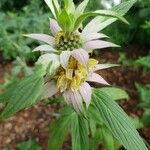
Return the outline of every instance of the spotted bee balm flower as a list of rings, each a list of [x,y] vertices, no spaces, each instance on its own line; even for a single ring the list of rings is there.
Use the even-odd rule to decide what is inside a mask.
[[[117,65],[109,64],[98,64],[98,61],[94,59],[89,59],[88,55],[86,55],[85,60],[86,58],[86,62],[79,61],[72,56],[67,60],[69,61],[62,61],[62,63],[57,69],[55,75],[51,78],[49,82],[46,82],[43,89],[43,94],[42,92],[43,97],[50,97],[60,91],[63,95],[65,100],[68,104],[72,105],[77,112],[82,112],[83,108],[83,100],[88,108],[89,105],[91,100],[92,89],[90,85],[89,86],[89,82],[96,82],[101,84],[110,85],[98,74],[94,72],[101,69],[104,69],[115,66]]]
[[[115,66],[117,65],[113,64],[100,64],[94,59],[89,58],[89,54],[95,49],[99,49],[109,47],[117,47],[117,45],[103,40],[102,39],[108,37],[98,31],[100,30],[92,30],[93,26],[89,25],[96,21],[94,19],[87,25],[83,28],[82,22],[88,17],[94,16],[98,16],[99,19],[101,15],[109,17],[113,19],[119,19],[124,22],[128,22],[122,17],[115,12],[110,10],[100,10],[92,12],[84,12],[89,0],[84,0],[76,9],[72,0],[64,0],[64,8],[62,9],[57,0],[45,0],[51,11],[55,19],[50,18],[50,25],[51,35],[44,34],[40,33],[35,33],[24,35],[31,38],[46,43],[37,47],[32,51],[40,51],[43,53],[39,58],[37,63],[43,65],[47,71],[47,76],[51,79],[46,82],[43,88],[42,96],[45,98],[50,97],[58,92],[62,93],[66,102],[72,105],[76,111],[81,112],[83,109],[83,100],[88,108],[91,100],[92,89],[88,82],[97,82],[103,84],[110,85],[100,76],[94,72],[100,69],[104,69]],[[100,18],[103,19],[103,17]]]

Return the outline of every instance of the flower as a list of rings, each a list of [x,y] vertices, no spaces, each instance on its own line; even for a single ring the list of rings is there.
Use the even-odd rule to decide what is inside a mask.
[[[98,61],[89,58],[89,54],[95,49],[99,49],[109,47],[117,47],[117,45],[103,40],[102,39],[108,37],[101,33],[97,30],[91,30],[92,26],[90,26],[90,23],[82,29],[82,23],[87,17],[94,16],[104,16],[116,18],[126,22],[126,20],[115,12],[110,10],[100,10],[93,12],[83,13],[89,0],[84,0],[76,9],[73,0],[64,0],[64,8],[62,9],[57,0],[45,0],[53,15],[55,19],[50,18],[50,25],[51,35],[40,33],[35,33],[24,35],[33,39],[41,41],[45,43],[35,48],[33,51],[41,51],[42,53],[37,62],[38,64],[42,64],[46,71],[46,75],[50,80],[50,82],[45,82],[42,93],[42,98],[50,97],[58,92],[62,93],[67,103],[72,105],[77,112],[82,112],[83,108],[83,100],[88,108],[91,100],[92,89],[88,82],[97,82],[102,84],[109,85],[101,76],[95,73],[96,70],[112,67],[117,65],[103,64],[105,65],[98,64]],[[104,18],[101,19],[104,20]]]
[[[97,33],[85,32],[87,33],[80,31],[80,32],[77,30],[73,32],[69,33],[65,33],[58,24],[56,20],[52,19],[50,19],[50,28],[52,35],[52,36],[40,33],[38,34],[29,34],[25,35],[25,36],[47,43],[45,44],[37,47],[32,51],[43,51],[47,53],[51,53],[60,54],[64,51],[73,51],[77,49],[83,49],[88,52],[92,52],[92,50],[97,49],[99,49],[109,47],[117,47],[117,45],[110,42],[104,41],[99,39],[106,38],[107,36],[101,33]]]
[[[33,51],[40,51],[43,53],[42,54],[39,58],[38,63],[40,63],[47,68],[51,63],[51,66],[48,71],[49,75],[52,75],[60,64],[58,63],[61,62],[64,58],[67,63],[69,56],[73,56],[74,58],[83,62],[83,60],[85,64],[87,60],[87,53],[91,53],[94,49],[99,49],[109,47],[117,47],[118,45],[102,40],[102,38],[106,38],[107,36],[101,33],[98,33],[97,26],[96,27],[94,26],[97,29],[91,29],[94,27],[90,25],[93,24],[93,20],[87,25],[82,30],[82,22],[88,17],[93,16],[97,16],[94,21],[94,25],[98,20],[98,23],[101,19],[103,23],[104,20],[105,22],[105,18],[99,16],[106,16],[109,18],[112,18],[112,20],[120,19],[122,21],[127,23],[127,21],[121,16],[115,12],[111,10],[99,10],[92,12],[84,12],[85,9],[89,1],[90,0],[85,0],[77,7],[76,8],[72,0],[65,0],[63,8],[62,7],[58,2],[58,0],[45,0],[46,3],[50,9],[55,19],[50,18],[50,26],[51,34],[53,35],[49,35],[41,33],[35,33],[24,35],[31,38],[37,40],[41,41],[45,43],[35,48]],[[64,60],[62,65],[66,65]],[[59,54],[60,55],[60,62],[59,60]]]
[[[59,65],[59,62],[63,63],[61,65],[65,67],[68,60],[70,56],[72,56],[76,59],[80,61],[85,64],[88,60],[88,53],[90,53],[95,49],[99,49],[109,47],[117,47],[117,45],[113,44],[113,43],[101,40],[99,39],[103,38],[107,37],[107,36],[101,33],[84,33],[77,31],[74,32],[69,34],[62,31],[62,30],[56,21],[57,20],[51,19],[50,20],[50,25],[51,33],[54,35],[52,36],[44,34],[29,34],[25,35],[25,36],[41,41],[46,43],[35,48],[33,51],[40,51],[45,53],[39,57],[39,61],[38,62],[46,66],[51,62],[52,62],[53,66],[51,67],[51,71],[49,72],[50,76],[56,69]],[[60,56],[60,62],[59,59],[59,54]]]
[[[72,105],[74,109],[78,112],[82,112],[83,110],[83,102],[85,102],[87,109],[89,105],[91,101],[91,99],[92,89],[89,83],[90,82],[95,82],[106,85],[110,85],[98,74],[94,72],[101,69],[105,69],[110,67],[117,66],[114,64],[98,64],[98,61],[94,59],[88,58],[87,59],[86,63],[84,63],[75,59],[74,57],[70,56],[67,62],[66,61],[66,60],[59,66],[54,76],[47,81],[46,82],[43,88],[42,95],[43,98],[47,98],[52,96],[59,92],[62,94],[67,104]],[[65,61],[65,66],[64,64]]]
[[[24,35],[31,38],[37,40],[41,41],[45,43],[35,48],[33,51],[40,51],[44,52],[44,54],[40,59],[44,60],[42,59],[49,57],[51,53],[55,54],[56,55],[61,55],[62,52],[67,51],[72,51],[70,52],[74,54],[79,52],[76,50],[80,49],[84,50],[89,53],[90,53],[95,49],[99,49],[109,47],[117,47],[117,45],[100,39],[108,37],[102,33],[98,33],[98,30],[90,30],[94,27],[89,25],[91,24],[90,23],[82,29],[82,23],[86,18],[91,16],[106,16],[109,18],[119,19],[122,21],[127,23],[127,21],[121,16],[115,12],[111,10],[99,10],[92,12],[84,12],[85,9],[89,1],[90,0],[85,0],[77,7],[76,8],[72,0],[65,0],[63,8],[62,7],[58,2],[58,0],[45,0],[46,3],[50,9],[55,19],[50,18],[50,26],[51,34],[53,35],[49,35],[41,33],[36,33]],[[102,18],[102,23],[105,19],[103,17],[100,19],[98,18],[98,20],[101,20]],[[47,54],[48,56],[45,55]]]

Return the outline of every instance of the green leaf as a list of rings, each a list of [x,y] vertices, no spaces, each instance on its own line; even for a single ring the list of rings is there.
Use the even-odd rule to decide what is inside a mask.
[[[95,119],[94,121],[91,117],[89,120],[89,125],[91,133],[91,136],[94,137],[97,131],[96,124]]]
[[[123,90],[119,88],[109,87],[103,87],[105,88],[100,88],[99,90],[107,94],[114,100],[127,99],[128,101],[129,97],[128,94]]]
[[[55,13],[56,18],[58,18],[59,14],[59,5],[57,1],[52,0],[52,2]]]
[[[43,79],[43,77],[35,75],[31,75],[33,76],[29,76],[23,79],[16,85],[15,86],[12,93],[8,93],[10,94],[9,101],[6,107],[0,116],[1,119],[4,119],[10,116],[20,110],[26,107],[28,107],[34,104],[39,96],[41,89],[42,86],[44,82]]]
[[[70,13],[73,14],[75,10],[75,6],[73,0],[64,0],[65,2],[65,8],[69,14]]]
[[[0,103],[6,103],[10,101],[11,99],[12,93],[13,95],[14,89],[16,89],[17,88],[20,81],[14,81],[6,87],[6,91],[3,92],[5,93],[0,94]],[[34,73],[31,77],[30,75],[29,78],[34,76],[41,77],[45,75],[45,70],[42,65],[37,65],[36,64]],[[17,90],[20,91],[20,89]]]
[[[5,103],[9,102],[11,96],[13,91],[17,85],[19,83],[16,81],[10,84],[10,85],[6,87],[6,91],[4,93],[0,94],[0,103]]]
[[[68,131],[70,128],[75,115],[75,112],[71,109],[67,107],[67,108],[62,109],[60,113],[60,117],[50,126],[49,137],[48,146],[48,150],[60,150],[64,140],[68,133]]]
[[[76,9],[75,14],[75,18],[77,18],[82,14],[83,14],[84,11],[89,1],[90,0],[84,0]]]
[[[88,12],[83,14],[78,17],[75,23],[74,31],[75,30],[80,26],[80,25],[87,17],[96,16],[103,16],[116,18],[126,23],[128,23],[127,20],[114,11],[108,10],[97,10],[99,11],[92,12]]]
[[[103,142],[103,143],[105,150],[115,150],[114,139],[112,135],[107,128],[103,126],[101,129],[102,135],[103,140],[102,138]]]
[[[28,140],[30,141],[27,141],[20,143],[18,147],[19,149],[20,150],[41,150],[40,146],[34,141],[32,140]]]
[[[111,99],[111,97],[106,94],[98,89],[94,89],[93,91],[93,95],[92,97],[93,101],[92,101],[95,106],[99,112],[100,117],[102,118],[104,122],[107,127],[112,133],[113,135],[126,149],[131,150],[148,150],[145,145],[143,141],[134,127],[130,120],[126,114],[121,108],[115,101]]]
[[[150,56],[144,56],[146,57],[142,57],[136,60],[135,63],[136,64],[140,66],[145,67],[149,69],[150,69]]]
[[[103,144],[102,141],[102,135],[101,128],[97,128],[96,131],[95,135],[93,136],[95,137],[91,137],[90,140],[90,150],[98,150],[99,145],[102,144]]]
[[[146,109],[141,119],[141,120],[145,126],[149,126],[150,124],[150,108],[148,109]]]
[[[94,105],[91,104],[88,109],[87,111],[88,117],[89,115],[90,120],[92,120],[101,125],[103,125],[103,121],[101,117],[100,119],[99,112],[94,106]]]
[[[97,125],[98,123],[101,127],[103,124],[103,123],[100,117],[99,116],[99,112],[92,106],[94,105],[90,105],[87,111],[88,116],[89,120],[89,124],[92,138],[93,137],[95,137],[97,132]]]
[[[12,75],[15,76],[16,76],[21,72],[22,66],[15,66],[12,70]]]
[[[44,0],[50,9],[55,18],[56,18],[57,14],[56,15],[56,10],[57,9],[58,11],[60,8],[58,1],[59,0],[54,0],[54,2],[55,3],[53,3],[53,0]],[[53,7],[55,6],[53,5],[54,4],[55,4],[55,5],[56,9]]]
[[[71,134],[72,138],[72,150],[88,150],[89,148],[88,130],[87,127],[87,120],[84,119],[83,116],[76,115],[73,121],[72,122]]]
[[[59,24],[63,30],[64,31],[66,32],[71,30],[72,26],[72,22],[71,18],[65,9],[64,8],[59,16]]]
[[[46,74],[46,70],[44,66],[41,64],[36,64],[34,71],[32,75],[39,77],[41,77],[45,75]]]
[[[103,29],[117,20],[117,18],[101,17],[102,16],[98,17],[97,17],[90,21],[90,23],[86,26],[84,30],[86,30],[88,33],[88,29],[91,28],[92,25],[93,30],[92,28],[92,32],[98,32],[102,30]],[[134,4],[137,0],[130,0],[126,2],[124,2],[112,8],[112,11],[115,11],[118,15],[123,16],[125,15]]]
[[[133,119],[133,117],[129,117],[132,122],[134,125],[136,129],[140,129],[144,127],[143,123],[141,121],[138,117],[134,117]]]
[[[62,96],[57,96],[57,97],[49,99],[49,100],[48,104],[52,105],[53,104],[64,103],[64,97]]]
[[[140,101],[141,101],[140,105],[144,107],[150,107],[150,85],[141,85],[137,83],[135,83],[137,89],[140,97]]]
[[[100,118],[99,111],[94,107],[91,104],[88,110],[89,123],[92,137],[90,140],[90,146],[92,150],[99,149],[97,148],[99,144],[103,144],[103,145],[105,148],[105,150],[114,150],[119,149],[120,145],[118,141],[114,138],[110,132],[106,127],[103,122],[104,121]],[[101,128],[98,128],[99,127]]]

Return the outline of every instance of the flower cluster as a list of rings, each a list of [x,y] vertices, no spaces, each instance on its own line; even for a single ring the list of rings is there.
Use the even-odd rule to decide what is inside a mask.
[[[65,6],[63,10],[60,9],[60,5],[57,1],[49,0],[44,0],[50,8],[53,14],[56,19],[50,18],[50,25],[51,35],[37,33],[30,34],[24,35],[31,38],[46,43],[37,47],[32,51],[41,51],[42,53],[37,63],[39,63],[43,65],[47,71],[47,75],[51,80],[46,81],[42,93],[43,97],[50,97],[55,94],[59,92],[63,95],[66,102],[74,107],[75,111],[82,112],[83,108],[83,101],[88,108],[91,100],[92,89],[89,82],[96,82],[101,84],[110,85],[98,74],[94,72],[98,70],[105,69],[111,67],[116,66],[116,64],[98,64],[98,61],[89,57],[89,53],[91,53],[94,49],[98,49],[110,47],[117,47],[117,45],[106,41],[102,40],[103,38],[107,38],[107,36],[97,31],[90,32],[92,27],[88,25],[83,28],[81,24],[88,16],[103,15],[118,18],[125,22],[125,19],[120,16],[115,14],[115,12],[111,11],[104,11],[104,10],[88,13],[84,13],[84,10],[88,2],[88,0],[83,1],[76,9],[72,1],[72,0],[68,1],[68,0],[65,1]]]

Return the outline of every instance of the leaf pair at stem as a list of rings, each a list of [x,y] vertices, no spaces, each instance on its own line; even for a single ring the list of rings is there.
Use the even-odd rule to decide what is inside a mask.
[[[73,1],[74,0],[65,0],[64,2],[64,6],[61,10],[61,5],[59,5],[58,1],[50,0],[45,0],[45,1],[51,10],[54,16],[58,22],[60,26],[63,30],[63,31],[68,32],[73,32],[77,30],[88,17],[97,16],[102,16],[116,18],[128,24],[127,20],[119,14],[112,10],[99,10],[91,12],[85,12],[84,14],[84,11],[89,1],[90,0],[84,0],[76,9]]]

